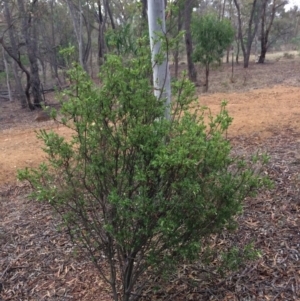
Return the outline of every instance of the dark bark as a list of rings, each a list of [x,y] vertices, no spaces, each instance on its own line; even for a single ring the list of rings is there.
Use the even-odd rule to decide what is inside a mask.
[[[38,63],[36,55],[37,53],[37,48],[35,43],[31,40],[29,44],[28,51],[28,55],[30,64],[31,78],[30,76],[31,84],[31,91],[33,98],[34,106],[40,109],[42,101],[42,96],[40,88],[41,87],[39,73]],[[33,30],[33,33],[36,33],[36,30]]]
[[[11,51],[4,43],[3,38],[1,38],[0,41],[4,49],[8,54],[8,55],[12,57],[24,73],[25,73],[26,77],[26,81],[27,83],[24,92],[26,96],[28,107],[29,105],[30,110],[34,110],[35,108],[35,106],[31,103],[30,92],[31,82],[30,78],[30,74],[29,72],[22,63],[20,57],[19,53],[17,57],[14,56],[14,55]]]
[[[55,40],[55,36],[54,19],[53,20],[54,13],[54,5],[55,1],[53,0],[52,0],[50,5],[51,9],[51,17],[52,15],[51,22],[51,36],[52,40],[51,55],[50,63],[52,68],[54,71],[54,75],[60,86],[60,81],[58,73],[57,53],[57,52]]]
[[[148,17],[147,12],[147,0],[141,0],[142,6],[142,19],[146,21],[147,21]]]
[[[232,50],[231,66],[232,64],[231,68],[232,66],[231,70],[232,72],[231,76],[231,80],[233,83],[234,79],[234,53]]]
[[[141,10],[141,23],[140,30],[141,30],[139,34],[141,36],[146,35],[144,34],[148,32],[148,5],[147,0],[142,0],[140,1],[142,5]]]
[[[38,61],[37,59],[38,53],[37,41],[38,37],[37,26],[35,17],[34,8],[32,14],[31,12],[28,18],[28,23],[29,27],[27,45],[27,51],[30,64],[31,78],[31,90],[33,98],[33,102],[35,107],[40,108],[43,100],[41,90],[41,86],[39,74]]]
[[[24,4],[23,0],[18,0],[18,5],[20,14],[22,18],[22,32],[25,42],[27,51],[27,55],[29,60],[30,66],[30,74],[29,78],[31,91],[33,98],[34,107],[40,108],[42,103],[42,94],[40,88],[40,80],[38,66],[37,56],[38,52],[37,43],[37,37],[38,31],[37,33],[36,15],[35,11],[38,0],[34,0],[31,4],[31,8],[28,14],[25,10]]]
[[[105,28],[105,19],[102,12],[101,4],[101,0],[98,0],[98,3],[97,20],[99,24],[98,39],[98,65],[101,66],[104,62],[104,56],[106,52],[106,48],[104,36]]]
[[[235,5],[237,10],[238,22],[238,35],[240,42],[243,54],[244,60],[244,68],[247,68],[249,65],[249,60],[251,52],[251,48],[253,40],[257,32],[260,17],[261,11],[259,3],[260,3],[260,0],[254,0],[252,4],[251,12],[246,32],[246,43],[244,42],[244,38],[242,30],[242,21],[240,7],[238,0],[234,0]]]
[[[19,53],[17,57],[14,56],[14,55],[11,51],[4,43],[3,38],[1,38],[0,41],[4,49],[7,53],[8,55],[12,57],[24,73],[25,73],[26,77],[27,85],[26,83],[25,91],[24,91],[26,96],[27,102],[30,109],[33,110],[35,109],[34,105],[31,103],[30,94],[31,81],[30,80],[30,74],[29,72],[22,63],[20,57]]]
[[[175,73],[175,77],[178,78],[179,62],[179,47],[180,43],[177,39],[175,49],[173,53],[174,63]],[[182,17],[183,11],[180,9],[179,8],[177,19],[177,29],[176,34],[177,34],[182,30],[183,24],[183,15]]]
[[[83,60],[85,67],[87,63],[89,58],[89,55],[91,55],[92,37],[91,39],[92,27],[88,19],[83,15],[84,20],[86,28],[87,35],[87,41],[84,50]]]
[[[231,46],[229,46],[226,51],[226,61],[227,65],[229,62],[229,58],[230,54]]]
[[[197,81],[197,74],[194,63],[192,59],[193,48],[191,30],[191,23],[192,15],[194,4],[194,0],[186,0],[185,2],[184,17],[185,37],[186,51],[187,57],[188,71],[189,79],[194,82],[196,83]]]
[[[239,40],[237,40],[237,44],[236,59],[236,63],[239,64],[239,58],[240,48],[240,44]]]
[[[261,53],[259,58],[258,63],[264,63],[265,59],[265,57],[267,50],[267,40],[265,34],[265,30],[266,12],[266,8],[268,0],[263,0],[262,10],[261,23]]]
[[[115,24],[111,10],[109,3],[109,1],[108,0],[104,0],[104,4],[105,10],[107,13],[110,19],[112,29],[115,29],[116,28]]]
[[[270,44],[269,43],[269,35],[272,27],[276,12],[277,9],[283,5],[284,5],[284,3],[280,3],[280,4],[276,6],[276,0],[273,0],[272,7],[269,24],[266,27],[266,21],[268,13],[267,9],[268,5],[268,0],[263,0],[262,8],[261,25],[261,51],[258,63],[264,63],[265,61],[266,54]]]
[[[210,67],[208,62],[205,67],[205,77],[206,75],[205,80],[205,92],[207,92],[209,87],[209,69]]]
[[[267,51],[267,44],[266,42],[262,42],[261,45],[261,52],[259,58],[258,63],[263,64],[265,61],[265,59]]]

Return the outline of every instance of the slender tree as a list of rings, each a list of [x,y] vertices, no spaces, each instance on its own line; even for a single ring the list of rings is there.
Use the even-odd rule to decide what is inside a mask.
[[[184,20],[185,38],[186,50],[188,69],[189,79],[194,82],[197,82],[197,74],[195,66],[192,57],[193,52],[193,48],[191,30],[191,22],[193,9],[195,4],[195,0],[186,0],[185,2],[184,15]]]
[[[13,100],[12,96],[10,80],[9,69],[7,60],[5,51],[2,45],[3,51],[2,50],[3,57],[3,61],[5,69],[6,77],[6,84],[8,91],[8,97],[9,101],[12,101]]]
[[[38,0],[35,0],[31,2],[28,11],[25,10],[24,0],[18,0],[18,5],[20,16],[22,20],[22,32],[25,42],[28,57],[30,65],[30,85],[31,91],[33,98],[34,108],[40,108],[42,103],[42,95],[40,87],[40,81],[38,63],[38,32],[37,30]]]
[[[210,67],[213,62],[219,62],[222,58],[226,49],[230,46],[233,41],[234,37],[234,30],[232,26],[230,21],[227,19],[220,20],[216,15],[208,14],[198,18],[193,19],[192,27],[192,31],[193,39],[195,43],[195,48],[193,58],[196,62],[201,62],[205,67],[206,80],[205,85],[205,91],[208,91],[208,83]]]
[[[99,25],[98,32],[98,65],[100,66],[103,64],[104,60],[104,56],[106,52],[106,47],[104,35],[105,33],[105,24],[106,22],[107,14],[104,15],[103,13],[103,9],[102,5],[101,0],[97,0],[97,7],[95,11],[96,11],[97,21]]]
[[[168,120],[170,117],[171,91],[170,82],[170,78],[168,62],[166,54],[162,53],[162,45],[161,36],[157,33],[160,33],[165,36],[166,35],[165,14],[165,7],[164,3],[160,0],[148,0],[148,12],[149,32],[151,49],[153,69],[153,75],[154,93],[157,98],[162,99],[160,98],[166,99],[166,103],[165,116]]]
[[[280,7],[284,6],[286,3],[286,1],[271,0],[272,1],[270,4],[270,0],[264,0],[262,2],[261,27],[260,37],[261,47],[261,51],[258,63],[264,63],[267,51],[270,44],[269,41],[269,37],[274,21],[276,13]],[[269,18],[269,23],[268,21]]]
[[[3,0],[4,10],[4,15],[7,25],[9,38],[11,47],[10,51],[15,59],[18,57],[18,49],[12,20],[11,19],[11,15],[9,7],[9,0],[5,0],[4,2]],[[23,88],[21,80],[21,77],[19,76],[16,62],[13,59],[12,66],[15,81],[17,94],[20,100],[21,106],[22,108],[26,108],[28,104],[27,102],[26,95]],[[5,50],[4,46],[3,49]]]
[[[260,18],[261,14],[261,0],[253,0],[253,1],[250,5],[250,15],[247,26],[245,36],[243,33],[243,26],[241,8],[240,4],[238,0],[234,0],[235,5],[237,10],[238,26],[238,35],[243,54],[244,60],[244,68],[247,68],[249,66],[249,62],[251,51],[251,47],[255,36],[257,32]]]

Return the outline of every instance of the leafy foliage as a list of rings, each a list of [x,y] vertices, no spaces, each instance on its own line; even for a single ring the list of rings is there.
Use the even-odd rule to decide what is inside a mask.
[[[38,200],[48,202],[61,216],[73,240],[84,249],[93,261],[101,275],[112,288],[114,300],[138,300],[147,281],[141,276],[146,272],[160,275],[169,271],[184,260],[196,260],[202,247],[202,239],[225,228],[235,227],[234,216],[241,211],[243,199],[268,182],[254,171],[262,162],[256,156],[255,164],[238,157],[231,157],[231,145],[224,135],[232,120],[228,115],[224,103],[219,114],[213,118],[205,108],[200,108],[193,113],[189,111],[190,105],[195,102],[193,85],[185,78],[173,84],[172,119],[164,119],[164,99],[157,100],[153,94],[150,77],[152,71],[148,53],[140,49],[138,57],[125,62],[118,56],[108,56],[100,75],[102,86],[97,88],[81,68],[76,65],[69,74],[72,87],[61,96],[68,99],[62,106],[63,124],[73,130],[72,140],[68,140],[53,132],[41,131],[38,136],[44,142],[48,160],[37,169],[26,169],[19,172],[19,178],[30,182],[34,188],[32,196]],[[102,261],[104,257],[109,266],[109,273]]]
[[[193,54],[193,58],[195,62],[199,62],[203,64],[206,68],[206,87],[208,90],[208,84],[209,68],[212,63],[217,61],[218,63],[222,57],[224,52],[230,45],[233,41],[234,37],[234,30],[229,20],[226,19],[220,20],[213,14],[206,14],[206,15],[193,19],[192,24],[192,31],[193,41],[195,45],[195,49]]]

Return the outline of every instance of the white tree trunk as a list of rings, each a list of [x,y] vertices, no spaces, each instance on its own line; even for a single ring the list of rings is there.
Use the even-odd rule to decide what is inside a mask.
[[[148,0],[148,19],[150,40],[151,52],[152,56],[153,74],[154,90],[154,94],[158,99],[165,98],[165,118],[170,119],[171,92],[170,77],[169,67],[168,63],[167,54],[168,53],[164,54],[164,58],[163,62],[158,62],[157,59],[158,54],[161,54],[161,43],[160,39],[157,34],[158,32],[164,34],[166,33],[165,18],[165,0]]]
[[[79,57],[79,62],[81,66],[85,69],[86,69],[86,67],[83,60],[83,46],[82,27],[82,8],[80,0],[78,2],[78,8],[76,8],[76,7],[72,1],[73,0],[66,0],[66,2],[69,8],[71,17],[72,18],[74,30],[76,37],[78,45]]]

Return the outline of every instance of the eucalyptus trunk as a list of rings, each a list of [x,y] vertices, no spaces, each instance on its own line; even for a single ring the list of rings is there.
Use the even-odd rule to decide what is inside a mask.
[[[78,45],[79,62],[83,69],[87,70],[86,63],[85,61],[84,63],[84,49],[82,31],[82,7],[80,1],[80,0],[78,2],[78,7],[74,4],[72,0],[67,0],[68,7],[69,9],[73,24],[73,26],[77,41]]]
[[[2,46],[3,50],[3,62],[5,67],[6,79],[6,83],[8,91],[8,95],[9,101],[10,101],[14,100],[12,98],[11,87],[9,77],[9,69],[7,60],[5,55],[5,51],[3,47]]]
[[[196,70],[195,65],[192,58],[193,50],[192,38],[191,31],[191,23],[192,15],[194,4],[194,0],[186,0],[185,3],[184,21],[185,33],[186,54],[187,56],[188,71],[189,79],[194,82],[197,82],[197,74]]]
[[[251,47],[258,28],[260,16],[261,14],[260,0],[254,0],[252,4],[250,16],[247,27],[246,34],[246,42],[242,30],[242,19],[240,6],[238,2],[238,0],[234,0],[235,5],[237,10],[238,24],[238,35],[240,42],[241,48],[243,53],[244,61],[244,68],[248,68],[251,51]]]
[[[10,50],[15,58],[16,58],[18,57],[18,53],[16,40],[15,36],[9,8],[8,4],[8,0],[7,0],[3,2],[4,4],[4,14],[8,28],[8,33],[11,46]],[[28,104],[27,101],[26,95],[23,88],[21,80],[21,78],[18,73],[18,71],[17,64],[13,60],[12,67],[15,81],[17,94],[20,100],[20,103],[22,108],[26,108]]]
[[[97,4],[98,6],[98,11],[97,16],[99,25],[98,32],[98,65],[101,66],[104,62],[104,56],[106,52],[106,48],[104,36],[105,30],[105,24],[107,16],[107,15],[104,16],[103,17],[101,0],[98,0]]]
[[[40,88],[40,80],[39,73],[38,62],[37,58],[38,54],[37,42],[38,36],[36,20],[36,13],[35,9],[38,2],[39,1],[35,0],[31,3],[31,9],[28,13],[26,12],[23,0],[18,0],[18,5],[20,14],[22,18],[22,32],[25,42],[27,51],[27,55],[29,60],[30,66],[30,76],[29,74],[30,87],[33,98],[34,108],[40,108],[42,103],[42,94]],[[26,74],[27,78],[28,80],[28,74]]]
[[[268,25],[267,26],[266,21],[268,14],[267,10],[268,6],[268,0],[264,0],[263,3],[262,7],[261,28],[261,51],[258,63],[264,63],[266,55],[268,48],[268,44],[269,36],[271,29],[272,28],[276,12],[277,9],[281,6],[285,4],[286,3],[280,3],[280,4],[276,6],[276,0],[273,0],[271,12],[270,16],[270,20]]]
[[[167,54],[164,53],[164,58],[162,62],[157,60],[158,55],[161,55],[162,49],[162,44],[160,39],[158,33],[166,35],[165,12],[165,6],[163,1],[159,0],[148,0],[148,17],[149,31],[151,51],[152,62],[153,68],[153,78],[154,92],[155,96],[159,99],[165,99],[165,118],[170,119],[171,92],[170,78],[169,67],[168,63]]]

